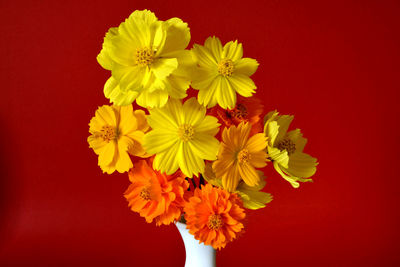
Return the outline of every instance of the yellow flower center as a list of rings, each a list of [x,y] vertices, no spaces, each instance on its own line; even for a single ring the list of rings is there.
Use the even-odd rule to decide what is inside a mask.
[[[221,215],[217,214],[213,214],[209,216],[207,225],[210,230],[216,230],[220,229],[223,225],[223,221]]]
[[[139,66],[146,66],[150,65],[153,61],[154,59],[155,51],[147,47],[142,47],[144,48],[138,48],[136,51],[136,61]]]
[[[230,59],[223,59],[219,62],[218,67],[218,72],[222,75],[226,77],[227,76],[231,76],[233,73],[234,69],[234,65],[232,60]]]
[[[282,151],[282,150],[286,150],[288,152],[288,156],[289,155],[293,154],[296,150],[296,146],[294,142],[288,138],[284,138],[286,139],[283,139],[278,143],[276,147]]]
[[[248,149],[243,149],[238,153],[237,158],[240,164],[247,163],[248,163],[251,158],[251,154],[249,153]]]
[[[144,200],[149,201],[147,200],[151,200],[150,195],[149,189],[146,187],[144,187],[140,192],[139,196]]]
[[[104,141],[109,142],[112,140],[118,139],[117,138],[117,132],[115,127],[108,125],[104,125],[106,126],[103,126],[100,132],[100,136]]]
[[[186,124],[182,124],[178,129],[178,135],[182,141],[183,140],[185,142],[192,140],[194,137],[194,132],[195,134],[194,128],[190,125]]]

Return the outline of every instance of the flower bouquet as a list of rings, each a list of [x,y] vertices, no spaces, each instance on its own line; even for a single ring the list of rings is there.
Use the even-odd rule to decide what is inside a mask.
[[[188,24],[176,17],[162,22],[150,10],[134,11],[119,27],[110,28],[105,36],[102,48],[96,60],[105,69],[112,72],[104,87],[104,95],[112,104],[99,107],[89,124],[88,144],[98,156],[98,164],[103,172],[110,174],[116,171],[122,173],[127,172],[131,183],[124,195],[132,211],[139,213],[149,223],[155,222],[157,226],[180,222],[185,223],[190,234],[197,240],[216,249],[223,248],[243,232],[246,209],[261,209],[272,200],[271,194],[262,191],[266,184],[262,168],[271,164],[278,173],[294,187],[299,187],[299,182],[308,182],[316,170],[317,160],[303,152],[306,141],[299,129],[288,130],[294,116],[280,114],[276,111],[268,112],[262,121],[263,104],[253,96],[257,87],[250,77],[257,69],[259,64],[255,59],[243,57],[242,44],[232,40],[223,46],[217,37],[209,37],[202,45],[194,44],[192,49],[187,49],[191,37]]]

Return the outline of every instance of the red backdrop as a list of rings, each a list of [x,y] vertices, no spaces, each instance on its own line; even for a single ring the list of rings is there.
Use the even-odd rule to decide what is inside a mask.
[[[127,175],[104,175],[97,165],[97,158],[86,142],[89,121],[98,106],[108,103],[101,90],[109,74],[95,62],[105,33],[109,27],[118,25],[136,9],[149,8],[162,20],[177,16],[189,23],[193,42],[202,43],[209,35],[216,35],[224,42],[237,39],[244,44],[244,55],[258,59],[260,66],[253,78],[258,86],[257,96],[263,99],[266,112],[276,108],[282,113],[295,115],[294,127],[300,127],[309,141],[306,151],[320,160],[315,182],[294,189],[274,172],[271,166],[267,170],[267,190],[276,198],[266,209],[248,213],[247,233],[217,254],[218,266],[261,266],[392,265],[399,264],[399,192],[400,180],[396,168],[399,162],[399,114],[398,110],[400,62],[399,21],[400,3],[396,1],[241,1],[82,1],[4,1],[0,2],[0,55],[1,63],[0,198],[1,202],[0,241],[0,265],[59,266],[184,266],[184,248],[176,227],[158,227],[146,223],[143,218],[130,211],[122,195],[128,185]]]

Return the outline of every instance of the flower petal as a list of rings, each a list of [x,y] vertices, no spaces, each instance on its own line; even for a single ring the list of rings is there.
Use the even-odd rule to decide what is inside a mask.
[[[236,73],[233,74],[233,75],[229,77],[229,81],[237,93],[245,97],[251,97],[254,92],[255,94],[255,89],[257,88],[254,83],[249,77],[242,74]]]
[[[250,76],[254,74],[257,69],[259,65],[259,64],[257,61],[257,60],[250,58],[242,58],[236,62],[235,63],[235,72],[246,76]]]
[[[178,60],[175,58],[158,58],[156,61],[151,64],[151,69],[152,71],[158,79],[163,80],[173,72],[178,66]]]
[[[242,58],[243,54],[243,51],[242,44],[237,42],[237,40],[233,41],[231,41],[225,44],[222,54],[222,58],[225,58],[230,59],[235,62],[236,61]]]

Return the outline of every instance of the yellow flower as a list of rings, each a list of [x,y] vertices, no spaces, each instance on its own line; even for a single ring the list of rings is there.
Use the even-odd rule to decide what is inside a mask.
[[[255,91],[256,87],[253,81],[249,77],[258,69],[258,64],[255,59],[247,58],[242,58],[243,54],[242,44],[235,41],[229,41],[223,48],[219,39],[215,37],[210,37],[205,41],[204,46],[195,44],[193,50],[193,55],[197,62],[198,66],[198,70],[193,73],[192,83],[192,87],[199,90],[198,101],[205,106],[212,107],[218,103],[223,109],[234,109],[236,102],[236,93],[249,98]]]
[[[132,162],[128,154],[136,156],[144,157],[148,156],[141,145],[144,134],[149,128],[146,119],[144,111],[140,110],[133,111],[132,105],[120,107],[116,106],[109,106],[105,105],[98,108],[94,116],[89,123],[89,131],[91,134],[88,138],[89,147],[93,149],[98,156],[99,154],[98,163],[103,172],[110,174],[116,170],[121,173],[126,172],[133,166]]]
[[[265,177],[262,171],[257,170],[257,174],[258,174],[260,178],[260,182],[255,186],[251,187],[247,185],[243,180],[239,182],[239,184],[235,191],[240,197],[242,201],[245,208],[254,210],[259,209],[265,207],[267,203],[271,202],[273,198],[271,194],[260,191],[266,186]],[[207,182],[215,186],[225,189],[222,184],[222,180],[216,177],[215,173],[212,168],[212,164],[207,163],[205,167],[205,172],[204,170],[203,176]]]
[[[272,111],[267,114],[264,120],[265,125],[264,130],[265,134],[268,138],[268,144],[267,148],[268,154],[273,163],[275,170],[295,188],[299,187],[299,182],[305,182],[312,181],[312,179],[304,179],[311,177],[316,172],[317,160],[309,155],[302,152],[307,142],[307,139],[303,138],[299,128],[288,132],[288,128],[294,117],[287,115],[281,115],[276,111]]]
[[[242,122],[237,126],[232,126],[223,130],[222,136],[222,140],[219,151],[218,158],[213,164],[213,169],[217,177],[221,177],[223,186],[227,191],[234,192],[236,189],[241,179],[249,186],[256,186],[261,179],[254,168],[261,168],[266,166],[267,154],[265,151],[267,144],[267,140],[263,133],[256,134],[249,138],[249,136],[251,129],[251,124]]]
[[[204,160],[215,160],[218,151],[219,143],[215,136],[219,129],[219,125],[216,118],[211,116],[206,116],[206,108],[200,105],[195,98],[191,98],[182,105],[181,101],[172,99],[163,107],[151,109],[148,118],[148,122],[152,129],[150,132],[145,135],[143,145],[146,151],[150,154],[156,154],[153,164],[153,168],[169,175],[173,173],[179,168],[186,176],[190,177],[204,171]]]
[[[187,24],[177,18],[173,18],[166,21],[159,21],[151,11],[134,11],[119,27],[110,28],[104,39],[103,47],[97,58],[100,65],[104,68],[111,71],[112,75],[105,85],[104,90],[105,96],[116,105],[127,105],[136,100],[137,104],[144,107],[162,107],[167,101],[169,96],[179,99],[184,98],[190,83],[189,72],[194,64],[190,52],[186,48],[190,40],[190,32]]]

